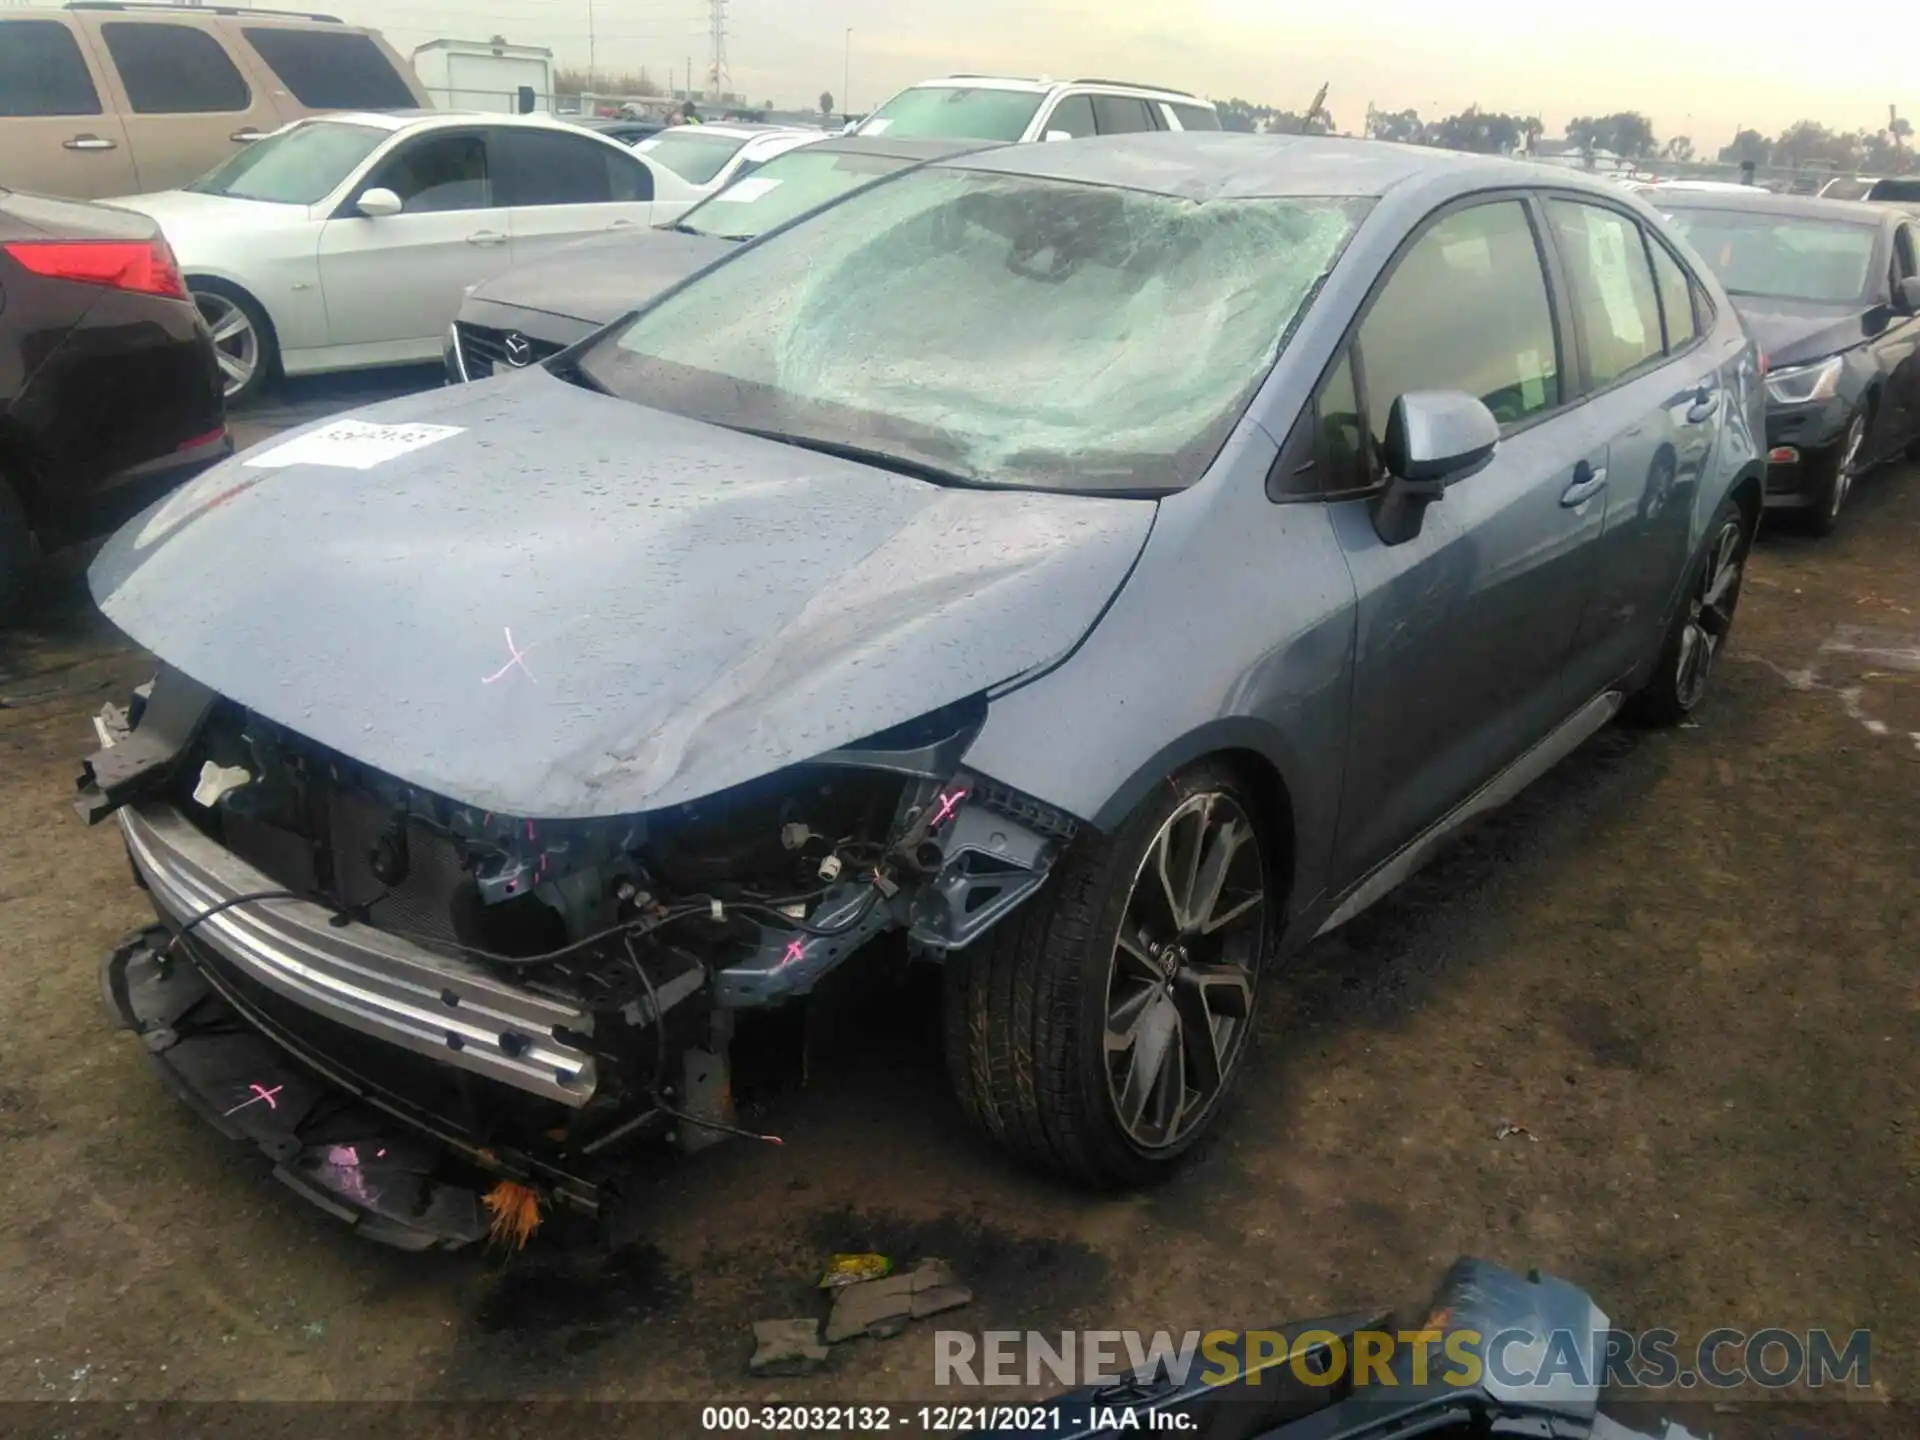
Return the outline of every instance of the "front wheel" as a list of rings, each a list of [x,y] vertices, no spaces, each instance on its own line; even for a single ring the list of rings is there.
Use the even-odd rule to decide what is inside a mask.
[[[1681,609],[1664,642],[1652,681],[1634,698],[1629,714],[1642,723],[1657,726],[1676,726],[1689,716],[1704,697],[1713,668],[1727,641],[1739,599],[1751,529],[1736,502],[1728,498],[1716,514]]]
[[[963,1107],[980,1128],[1033,1168],[1102,1188],[1136,1185],[1168,1172],[1209,1131],[1238,1071],[1251,1033],[1261,970],[1279,926],[1274,864],[1257,803],[1231,769],[1209,762],[1170,778],[1109,836],[1083,832],[1062,856],[1043,890],[971,950],[948,956],[946,1023],[949,1070]]]
[[[1855,481],[1861,472],[1868,424],[1864,411],[1852,416],[1832,469],[1814,497],[1814,503],[1802,513],[1807,529],[1816,535],[1825,536],[1834,532]]]
[[[241,289],[216,280],[195,277],[189,283],[190,293],[211,334],[227,407],[236,409],[256,397],[274,376],[279,361],[272,325],[256,300]]]

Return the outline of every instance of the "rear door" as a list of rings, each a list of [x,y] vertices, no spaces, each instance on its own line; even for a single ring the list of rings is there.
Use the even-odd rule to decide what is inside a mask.
[[[1605,483],[1584,503],[1603,523],[1591,605],[1583,619],[1571,666],[1572,686],[1584,698],[1620,680],[1659,644],[1672,577],[1684,572],[1691,542],[1692,502],[1713,455],[1726,405],[1717,356],[1704,346],[1703,299],[1675,254],[1630,211],[1588,197],[1548,196],[1544,205],[1570,299],[1569,310],[1579,358],[1574,377],[1608,455]]]
[[[1319,403],[1322,430],[1343,442],[1353,473],[1329,483],[1355,497],[1328,508],[1358,594],[1352,713],[1335,864],[1339,883],[1367,875],[1554,729],[1571,711],[1565,668],[1592,583],[1592,547],[1601,530],[1598,510],[1564,503],[1569,489],[1605,466],[1605,456],[1566,383],[1564,328],[1542,258],[1537,212],[1523,196],[1511,194],[1461,203],[1438,212],[1401,252],[1324,384]],[[1460,390],[1482,399],[1502,425],[1499,446],[1487,467],[1453,484],[1426,511],[1421,533],[1388,546],[1373,527],[1386,423],[1394,398],[1411,390]]]
[[[238,148],[279,126],[279,116],[264,89],[251,84],[211,28],[130,12],[100,11],[85,16],[98,48],[113,68],[141,191],[149,192],[180,188],[226,161]]]
[[[644,228],[654,221],[653,173],[637,157],[612,144],[559,129],[500,127],[489,132],[497,200],[506,209],[515,265],[534,260],[580,237],[615,230]]]
[[[66,16],[9,16],[0,18],[0,187],[82,199],[127,195],[139,189],[124,126],[113,108],[109,83],[83,32]]]
[[[332,345],[401,347],[366,359],[437,357],[466,287],[501,273],[512,264],[510,217],[495,195],[486,128],[435,129],[405,138],[374,165],[320,232],[319,263]],[[356,197],[372,187],[394,190],[404,204],[401,214],[372,218],[357,213]]]

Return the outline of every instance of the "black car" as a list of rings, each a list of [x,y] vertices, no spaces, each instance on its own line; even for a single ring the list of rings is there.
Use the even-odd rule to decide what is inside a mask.
[[[0,190],[0,618],[22,603],[36,554],[122,519],[120,498],[142,497],[232,452],[213,343],[158,227],[145,217],[113,208]]]
[[[1915,229],[1920,217],[1887,205],[1756,194],[1693,193],[1660,198],[1659,206],[1721,280],[1768,360],[1768,468],[1766,506],[1796,510],[1816,533],[1830,533],[1859,474],[1920,447],[1920,276],[1916,270]]]
[[[455,383],[486,378],[498,368],[521,368],[548,358],[730,253],[735,246],[881,179],[927,163],[993,147],[980,141],[843,137],[804,144],[741,174],[725,189],[690,209],[674,225],[579,242],[544,260],[509,271],[474,288],[465,299],[444,351],[449,380]]]

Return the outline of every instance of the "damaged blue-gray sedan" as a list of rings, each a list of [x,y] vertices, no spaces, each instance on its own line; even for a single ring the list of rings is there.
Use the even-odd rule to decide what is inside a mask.
[[[1616,188],[1509,162],[1338,140],[1166,133],[997,151],[905,172],[775,233],[540,366],[292,432],[209,473],[115,537],[91,574],[104,613],[162,662],[152,686],[101,715],[77,806],[90,821],[114,815],[160,920],[109,957],[107,994],[185,1095],[313,1200],[392,1244],[457,1246],[558,1203],[594,1211],[658,1148],[724,1134],[745,1014],[802,1000],[858,950],[944,965],[950,1074],[965,1111],[1023,1161],[1094,1185],[1133,1185],[1173,1166],[1211,1127],[1244,1059],[1264,972],[1391,889],[1460,826],[1508,797],[1625,709],[1671,724],[1698,705],[1728,634],[1763,490],[1761,361],[1719,285],[1649,209]]]

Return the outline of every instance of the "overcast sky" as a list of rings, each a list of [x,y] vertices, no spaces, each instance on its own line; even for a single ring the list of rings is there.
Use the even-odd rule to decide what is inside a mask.
[[[1884,126],[1888,103],[1920,109],[1914,6],[1874,0],[1811,10],[1799,5],[1627,0],[1542,5],[1484,0],[1364,0],[1352,6],[1272,0],[730,0],[729,54],[735,87],[756,99],[811,106],[824,88],[841,98],[845,31],[852,26],[852,104],[865,110],[905,83],[952,71],[978,70],[1150,80],[1209,95],[1302,110],[1321,81],[1331,82],[1328,106],[1341,129],[1359,130],[1369,101],[1384,109],[1416,108],[1428,119],[1468,106],[1541,115],[1554,136],[1572,115],[1636,108],[1651,115],[1661,140],[1688,133],[1702,150],[1724,143],[1739,124],[1773,133],[1802,116],[1846,130]],[[483,38],[498,31],[515,42],[549,45],[563,63],[586,63],[589,0],[307,0],[386,31],[403,53],[432,38]],[[680,75],[689,56],[698,74],[708,62],[704,0],[593,0],[599,65]]]

